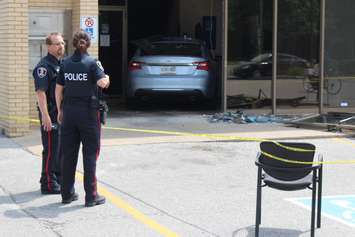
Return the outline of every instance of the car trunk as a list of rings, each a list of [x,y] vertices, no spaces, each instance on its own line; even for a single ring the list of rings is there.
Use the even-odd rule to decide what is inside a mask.
[[[142,62],[142,68],[143,72],[147,75],[164,75],[169,76],[169,75],[173,76],[180,75],[193,75],[197,70],[199,62],[205,62],[206,59],[199,57],[193,57],[173,56],[170,58],[166,56],[145,56],[143,57],[139,57],[135,58],[135,61]]]

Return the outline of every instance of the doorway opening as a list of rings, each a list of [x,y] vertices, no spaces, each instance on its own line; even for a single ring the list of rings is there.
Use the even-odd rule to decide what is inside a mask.
[[[167,37],[180,37],[197,38],[205,41],[209,49],[209,53],[216,62],[216,82],[217,86],[216,91],[217,95],[215,101],[219,99],[221,87],[221,66],[220,66],[222,55],[222,0],[153,0],[149,1],[133,0],[126,1],[100,0],[99,5],[100,12],[99,19],[99,56],[106,71],[110,76],[112,83],[107,93],[110,97],[118,97],[126,100],[127,84],[128,64],[138,48],[136,42],[140,40],[156,36]]]
[[[129,63],[142,46],[142,43],[150,43],[159,37],[197,39],[203,41],[208,49],[208,53],[214,67],[212,70],[214,74],[215,86],[214,98],[208,98],[208,101],[212,100],[212,104],[219,104],[221,87],[221,73],[222,43],[222,0],[195,0],[191,1],[185,0],[154,0],[150,1],[130,0],[127,5],[128,21],[128,28],[127,32],[128,44],[128,55],[127,59]],[[179,95],[180,98],[185,98],[184,93]],[[164,93],[168,99],[170,93]],[[150,90],[156,88],[146,88]],[[192,100],[192,104],[197,102]]]
[[[99,15],[99,56],[100,60],[104,66],[106,74],[110,75],[110,79],[111,83],[110,86],[105,93],[107,93],[111,97],[123,96],[124,80],[125,76],[125,60],[126,56],[125,45],[125,7],[115,6],[100,6]]]

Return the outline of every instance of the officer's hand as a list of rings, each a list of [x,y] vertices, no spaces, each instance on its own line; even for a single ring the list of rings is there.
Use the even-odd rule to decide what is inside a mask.
[[[52,124],[51,119],[49,115],[42,115],[42,125],[44,130],[47,131],[51,131],[52,129]]]
[[[108,75],[105,76],[107,77],[101,78],[101,79],[97,81],[97,85],[102,88],[104,89],[109,87],[110,83],[110,80]]]
[[[57,120],[59,124],[62,124],[62,117],[63,119],[62,111],[60,110],[58,111]]]

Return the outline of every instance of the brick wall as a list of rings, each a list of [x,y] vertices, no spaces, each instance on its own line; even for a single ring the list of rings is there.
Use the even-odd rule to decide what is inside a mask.
[[[71,9],[72,5],[72,0],[29,0],[29,6],[32,7],[46,8],[59,9]],[[74,2],[77,0],[73,0]]]
[[[97,1],[89,1],[67,0],[29,0],[29,8],[42,8],[45,10],[51,9],[62,10],[72,10],[72,25],[74,30],[79,29],[80,23],[80,14],[88,14],[98,16],[98,6]],[[38,118],[38,112],[36,108],[36,96],[34,92],[34,88],[33,83],[30,83],[29,89],[30,95],[29,106],[30,104],[30,118]],[[71,44],[71,39],[72,33],[71,33],[65,37],[68,42],[68,52],[69,56],[73,51]],[[98,55],[98,49],[95,49],[95,44],[94,47],[90,48],[90,53],[94,55]],[[31,125],[37,126],[36,122]],[[29,75],[29,78],[32,79],[32,75]]]
[[[12,119],[13,117],[20,118],[27,118],[29,115],[29,107],[28,103],[29,97],[28,86],[29,88],[28,71],[28,0],[2,0],[0,3],[0,71],[1,78],[0,83],[0,126],[6,135],[11,137],[24,135],[29,129],[29,125],[28,121],[21,121]]]
[[[72,20],[73,24],[72,26],[73,32],[74,32],[80,29],[80,17],[83,16],[96,16],[98,20],[98,1],[88,0],[73,0],[72,9]],[[94,57],[98,58],[98,43],[94,43],[96,44],[92,44],[89,50],[90,55]]]
[[[45,11],[53,9],[58,10],[71,10],[72,6],[72,0],[28,0],[29,9],[30,8],[34,9],[39,8],[43,8],[44,12]],[[30,71],[28,77],[30,82],[29,85],[29,114],[30,118],[34,119],[38,119],[38,112],[36,106],[36,102],[37,100],[34,88],[33,79]],[[38,123],[32,122],[29,124],[34,127],[38,126]]]
[[[0,81],[0,127],[5,134],[10,137],[21,136],[28,132],[30,124],[25,118],[37,118],[37,112],[35,108],[35,103],[36,99],[33,87],[33,82],[29,73],[28,26],[28,8],[37,8],[63,10],[72,10],[72,25],[73,32],[80,28],[80,16],[96,16],[98,19],[98,1],[92,0],[0,0],[0,74],[2,79]],[[98,57],[98,46],[96,42],[91,47],[89,51],[92,56]],[[14,117],[23,119],[21,120],[8,119]],[[70,45],[72,39],[67,38]]]

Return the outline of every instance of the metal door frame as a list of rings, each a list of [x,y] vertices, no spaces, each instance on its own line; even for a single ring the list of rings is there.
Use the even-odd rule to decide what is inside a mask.
[[[126,79],[127,71],[127,43],[128,39],[127,32],[127,4],[124,6],[117,6],[99,5],[99,12],[104,11],[102,12],[109,11],[122,12],[122,62],[121,79],[121,83],[122,89],[121,94],[123,98],[125,98],[126,90],[125,91],[126,86],[126,82],[127,78]]]
[[[220,107],[222,112],[225,112],[227,109],[227,92],[226,88],[227,84],[227,80],[228,74],[227,76],[228,62],[228,13],[229,15],[228,8],[228,0],[222,0],[222,33],[223,31],[222,38],[222,69],[222,73],[221,78],[222,76],[221,85],[221,102]]]

